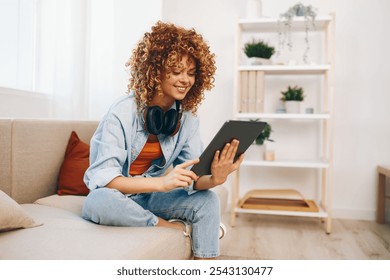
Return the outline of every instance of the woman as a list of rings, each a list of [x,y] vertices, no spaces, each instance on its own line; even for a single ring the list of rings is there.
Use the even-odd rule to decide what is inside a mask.
[[[218,197],[210,189],[225,182],[229,174],[238,168],[244,156],[233,162],[238,145],[238,140],[227,144],[221,151],[217,151],[212,164],[212,175],[199,177],[188,169],[198,162],[202,150],[202,145],[199,133],[199,121],[195,114],[204,96],[204,91],[212,89],[216,70],[214,57],[205,41],[194,29],[189,30],[159,21],[143,38],[133,51],[132,56],[126,65],[130,70],[129,94],[118,99],[111,107],[100,123],[91,141],[90,166],[85,175],[84,180],[90,191],[83,208],[83,217],[96,223],[115,226],[158,226],[169,227],[184,230],[180,220],[192,224],[192,249],[195,258],[216,258],[219,254],[219,237],[220,215]]]

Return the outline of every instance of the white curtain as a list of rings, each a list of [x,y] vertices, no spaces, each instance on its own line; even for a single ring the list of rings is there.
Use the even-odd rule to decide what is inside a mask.
[[[125,92],[127,88],[128,75],[125,71],[124,65],[130,54],[132,49],[145,31],[150,30],[151,25],[161,18],[162,8],[161,0],[133,1],[115,0],[38,0],[39,31],[37,83],[44,92],[48,92],[53,95],[52,112],[54,118],[69,119],[100,119],[114,99]]]
[[[34,90],[34,76],[35,34],[36,29],[35,24],[36,17],[35,12],[36,2],[33,0],[0,0],[0,87],[4,87],[21,90]]]
[[[87,0],[40,0],[38,3],[38,48],[37,65],[37,88],[52,95],[52,114],[54,118],[71,119],[85,118],[88,116],[84,113],[85,85],[86,74],[85,59],[87,51],[86,46],[86,28]]]

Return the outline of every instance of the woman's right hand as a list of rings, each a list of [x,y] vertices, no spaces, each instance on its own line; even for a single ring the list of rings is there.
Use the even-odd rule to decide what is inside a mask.
[[[191,185],[193,181],[197,181],[199,177],[192,171],[187,169],[189,167],[199,162],[199,159],[193,159],[178,165],[173,168],[169,173],[162,177],[162,185],[161,187],[163,192],[169,191],[176,188],[183,187],[181,188],[187,187]]]

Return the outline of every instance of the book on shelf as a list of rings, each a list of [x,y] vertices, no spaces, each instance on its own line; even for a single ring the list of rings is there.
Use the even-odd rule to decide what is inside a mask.
[[[245,113],[263,113],[264,91],[264,71],[241,71],[240,74],[240,112]]]
[[[241,71],[240,74],[240,87],[241,85],[240,92],[240,112],[248,112],[248,81],[249,71]]]
[[[264,72],[262,71],[256,71],[256,101],[255,112],[258,113],[263,113],[264,103]]]

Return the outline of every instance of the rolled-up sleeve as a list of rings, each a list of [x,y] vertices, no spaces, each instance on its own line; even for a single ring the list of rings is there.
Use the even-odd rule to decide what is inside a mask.
[[[91,140],[90,155],[90,165],[84,176],[84,182],[90,190],[93,190],[100,187],[104,187],[116,177],[123,176],[123,170],[127,157],[127,152],[124,132],[120,121],[114,114],[108,114],[99,125],[94,135]]]

